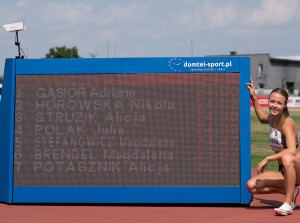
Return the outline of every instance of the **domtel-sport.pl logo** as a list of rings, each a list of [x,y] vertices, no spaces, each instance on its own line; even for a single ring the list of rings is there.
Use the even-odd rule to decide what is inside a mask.
[[[233,66],[232,63],[232,61],[225,61],[227,62],[221,61],[210,61],[208,62],[204,60],[202,61],[188,61],[184,59],[178,58],[174,58],[169,60],[169,65],[170,69],[176,72],[181,72],[186,71],[184,72],[193,71],[204,71],[208,70],[211,71],[222,70],[226,70],[226,68],[229,68]]]

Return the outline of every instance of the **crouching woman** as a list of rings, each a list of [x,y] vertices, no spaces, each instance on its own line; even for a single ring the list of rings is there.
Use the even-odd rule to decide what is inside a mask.
[[[269,114],[265,113],[259,104],[255,95],[255,90],[252,79],[247,84],[257,117],[262,124],[270,124],[269,137],[270,148],[275,152],[273,155],[268,156],[257,164],[257,175],[251,178],[247,183],[247,189],[252,194],[264,194],[277,193],[285,195],[285,199],[283,204],[278,208],[274,209],[276,215],[290,215],[296,206],[296,200],[299,193],[299,189],[296,185],[300,185],[300,154],[297,149],[298,147],[298,129],[293,119],[289,116],[289,112],[287,107],[288,95],[285,89],[277,88],[272,91],[269,96]],[[278,161],[279,167],[279,171],[264,171],[265,168],[270,161]]]

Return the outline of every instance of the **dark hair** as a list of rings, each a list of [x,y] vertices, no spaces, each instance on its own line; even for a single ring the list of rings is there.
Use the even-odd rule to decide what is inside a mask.
[[[287,117],[289,117],[289,112],[287,107],[285,107],[282,114],[281,115],[279,119],[279,123],[278,130],[281,131],[282,131],[282,126]],[[289,96],[286,90],[281,88],[275,88],[275,90],[274,88],[270,94],[271,95],[273,93],[277,93],[285,97],[286,101],[285,102],[287,106]],[[269,97],[270,99],[270,96]]]

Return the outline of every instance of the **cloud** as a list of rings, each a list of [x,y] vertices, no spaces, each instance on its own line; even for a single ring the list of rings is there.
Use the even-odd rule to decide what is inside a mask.
[[[148,11],[147,4],[142,4],[138,2],[123,6],[116,4],[107,5],[104,7],[82,3],[76,3],[72,4],[68,2],[45,2],[40,4],[39,8],[45,7],[44,11],[40,13],[41,18],[40,25],[41,26],[49,23],[49,30],[54,32],[58,31],[63,32],[82,33],[92,33],[90,34],[100,36],[101,39],[112,39],[121,38],[122,34],[129,31],[133,33],[135,30],[147,24],[151,24],[151,20]],[[59,36],[57,39],[61,39]],[[85,35],[87,34],[80,34]]]
[[[197,30],[207,29],[214,28],[220,28],[230,26],[238,17],[238,6],[233,3],[218,4],[216,3],[208,2],[202,5],[199,5],[188,10],[183,10],[179,12],[167,12],[167,16],[170,22],[174,25],[178,25],[187,30],[191,32]]]
[[[147,27],[142,27],[137,29],[133,32],[135,36],[145,40],[158,40],[162,37],[163,31],[161,30],[156,30],[150,27],[151,28]]]
[[[215,4],[210,3],[205,6],[206,18],[206,20],[211,28],[224,27],[231,25],[238,17],[238,10],[239,12],[238,6],[233,3],[228,3],[222,6]]]
[[[112,4],[105,7],[96,7],[93,5],[82,3],[58,2],[46,2],[46,4],[42,3],[45,10],[41,13],[42,15],[43,21],[50,23],[52,22],[71,23],[87,23],[90,25],[95,25],[108,26],[114,25],[133,26],[144,22],[148,19],[147,5],[139,3],[139,2],[128,5],[122,6],[118,4]],[[38,8],[42,8],[42,4],[41,6]],[[25,1],[27,0],[20,0]]]
[[[99,37],[101,41],[108,40],[116,39],[119,35],[120,37],[120,35],[117,30],[113,29],[106,28],[108,29],[103,29],[99,30],[98,34],[98,38]]]
[[[25,7],[32,6],[34,3],[30,0],[18,0],[15,4],[15,6],[20,7]]]
[[[133,4],[122,7],[121,6],[117,4],[113,4],[103,10],[99,11],[96,16],[96,22],[100,25],[110,25],[117,24],[123,26],[133,26],[147,22],[148,19],[149,21],[149,15],[147,9],[147,5],[139,3],[133,3]]]
[[[54,40],[55,44],[60,46],[61,45],[70,45],[68,44],[72,43],[73,39],[72,35],[71,35],[67,33],[63,33],[58,35],[56,35]]]
[[[92,22],[93,20],[93,6],[86,4],[80,3],[72,4],[68,2],[64,2],[58,3],[47,2],[46,4],[43,4],[43,6],[39,6],[39,8],[45,7],[42,13],[41,11],[41,15],[43,22],[50,23],[56,22],[57,23],[77,23]]]
[[[191,28],[192,30],[194,26],[200,26],[202,23],[202,18],[200,10],[202,10],[198,7],[192,10],[185,10],[178,12],[170,11],[166,14],[169,24],[176,27],[177,26],[190,30]]]
[[[298,17],[299,5],[299,0],[284,0],[286,1],[278,0],[262,0],[259,8],[254,10],[249,10],[246,17],[246,22],[251,25],[263,26],[267,26],[269,25],[273,26],[282,25],[291,22],[296,18]]]

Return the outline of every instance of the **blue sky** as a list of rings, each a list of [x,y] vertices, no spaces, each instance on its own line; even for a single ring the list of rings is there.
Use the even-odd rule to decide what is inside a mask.
[[[98,57],[107,57],[107,40],[109,44],[109,57],[185,57],[191,55],[191,44],[187,43],[188,39],[193,42],[193,56],[199,56],[221,54],[228,54],[231,50],[242,54],[249,53],[269,53],[273,56],[300,56],[299,38],[300,34],[300,0],[253,0],[249,1],[231,0],[100,0],[72,0],[67,1],[59,0],[11,0],[0,2],[0,43],[1,47],[0,54],[0,70],[2,75],[5,58],[14,58],[17,54],[17,49],[14,43],[14,33],[8,33],[2,28],[3,24],[13,23],[22,21],[26,23],[28,29],[19,33],[21,46],[29,58],[43,58],[50,48],[57,46],[77,47],[81,57],[91,57],[92,53]]]

